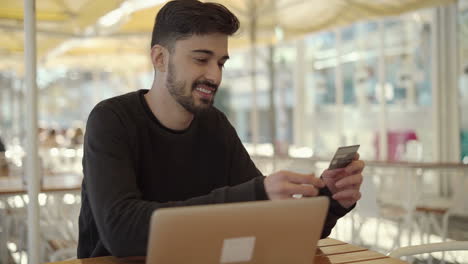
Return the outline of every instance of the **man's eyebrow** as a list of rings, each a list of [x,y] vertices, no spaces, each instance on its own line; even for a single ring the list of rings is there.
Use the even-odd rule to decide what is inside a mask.
[[[214,52],[210,50],[199,49],[197,50],[192,50],[192,52],[197,53],[202,53],[212,56],[214,55]],[[227,55],[224,56],[220,59],[227,60],[230,58],[228,55]]]

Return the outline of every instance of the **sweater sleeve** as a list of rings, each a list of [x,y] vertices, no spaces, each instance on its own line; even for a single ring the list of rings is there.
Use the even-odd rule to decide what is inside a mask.
[[[224,122],[228,125],[226,133],[228,142],[226,143],[229,147],[230,157],[231,162],[229,180],[231,185],[236,185],[254,179],[255,191],[255,200],[269,200],[265,190],[264,185],[264,181],[265,177],[258,169],[252,160],[249,154],[238,136],[236,131],[223,114]]]
[[[153,212],[159,208],[194,205],[251,201],[257,199],[257,191],[263,187],[263,177],[259,174],[249,174],[249,177],[237,182],[232,186],[228,186],[216,189],[207,195],[196,197],[183,201],[161,203],[143,200],[141,191],[137,185],[137,177],[131,155],[130,136],[126,125],[112,109],[105,105],[98,105],[92,112],[88,120],[85,138],[83,163],[84,175],[84,187],[90,206],[92,215],[95,220],[99,237],[105,248],[115,257],[142,256],[146,255],[150,219]]]
[[[235,184],[246,181],[255,177],[257,177],[255,185],[256,200],[268,200],[268,196],[265,190],[264,181],[265,176],[261,176],[262,174],[257,168],[247,152],[233,127],[229,124],[228,132],[225,134],[229,135],[229,144],[232,148],[232,154],[233,152],[231,171],[232,173],[231,178],[231,182]],[[319,194],[321,196],[327,196],[330,200],[330,205],[323,229],[321,237],[322,238],[328,237],[339,219],[345,215],[355,207],[355,205],[347,209],[342,207],[337,201],[332,198],[332,194],[327,187],[320,189]],[[228,124],[229,122],[223,114],[223,116]]]
[[[328,213],[325,220],[324,226],[322,231],[321,238],[325,238],[329,236],[333,228],[336,224],[339,218],[343,217],[344,216],[354,208],[356,204],[347,209],[341,206],[337,201],[332,198],[332,194],[330,190],[326,187],[323,188],[319,190],[319,195],[321,196],[325,196],[329,197],[330,201],[330,205]]]

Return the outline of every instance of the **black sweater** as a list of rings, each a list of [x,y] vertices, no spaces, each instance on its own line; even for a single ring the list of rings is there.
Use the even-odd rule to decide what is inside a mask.
[[[82,204],[79,220],[79,233],[78,258],[82,258],[112,255],[117,257],[146,255],[150,218],[153,211],[159,208],[181,206],[261,200],[268,200],[263,183],[264,177],[254,165],[232,126],[223,113],[215,108],[195,117],[189,128],[184,131],[172,131],[162,126],[152,113],[144,98],[145,89],[102,101],[94,108],[89,117],[85,137],[83,163],[84,177],[82,187]],[[329,235],[338,218],[348,212],[332,201],[322,237]],[[324,188],[321,193],[329,196],[328,190]]]

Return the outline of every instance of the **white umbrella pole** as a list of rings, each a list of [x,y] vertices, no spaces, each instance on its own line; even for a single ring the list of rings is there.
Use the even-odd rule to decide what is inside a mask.
[[[380,96],[379,101],[380,108],[379,115],[379,159],[382,161],[388,161],[388,138],[387,136],[388,124],[386,96],[387,89],[386,86],[386,77],[385,48],[385,29],[384,22],[382,19],[378,22],[379,42],[379,54],[378,75],[379,85],[378,87]]]
[[[335,101],[337,111],[336,128],[338,138],[337,138],[340,145],[346,145],[346,140],[344,130],[345,132],[344,125],[344,93],[343,70],[343,51],[342,28],[336,29],[335,33],[336,39],[336,53],[337,51],[335,74],[335,90],[336,94]]]
[[[24,43],[25,50],[24,55],[26,96],[27,108],[26,119],[27,117],[26,132],[27,140],[26,151],[27,155],[26,164],[27,192],[29,197],[27,227],[28,225],[28,264],[36,264],[40,263],[39,248],[39,207],[38,203],[39,183],[39,170],[37,128],[37,95],[36,72],[36,25],[35,0],[24,0],[24,30],[25,34]]]
[[[251,78],[252,96],[251,123],[251,137],[252,143],[254,147],[255,154],[257,150],[257,145],[259,141],[258,116],[258,111],[257,88],[256,68],[257,50],[256,46],[257,38],[257,28],[256,5],[254,1],[250,0],[249,5],[250,10],[249,15],[250,15],[249,35],[250,43],[251,47],[250,52],[250,70]]]

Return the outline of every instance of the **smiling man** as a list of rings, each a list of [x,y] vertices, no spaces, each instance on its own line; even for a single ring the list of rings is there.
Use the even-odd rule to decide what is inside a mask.
[[[84,177],[82,188],[82,205],[79,221],[79,239],[78,258],[112,255],[119,257],[146,255],[150,218],[155,209],[169,207],[264,200],[291,199],[295,193],[307,197],[326,195],[332,199],[322,236],[328,236],[337,220],[351,210],[360,196],[359,192],[364,164],[357,157],[346,169],[324,172],[323,179],[314,176],[284,171],[277,172],[265,177],[255,166],[225,115],[212,106],[222,78],[223,66],[228,59],[228,38],[239,29],[239,20],[222,5],[191,0],[175,0],[167,3],[158,13],[153,31],[151,47],[151,57],[155,72],[154,82],[150,90],[140,90],[100,102],[92,111],[87,122],[83,157]]]

